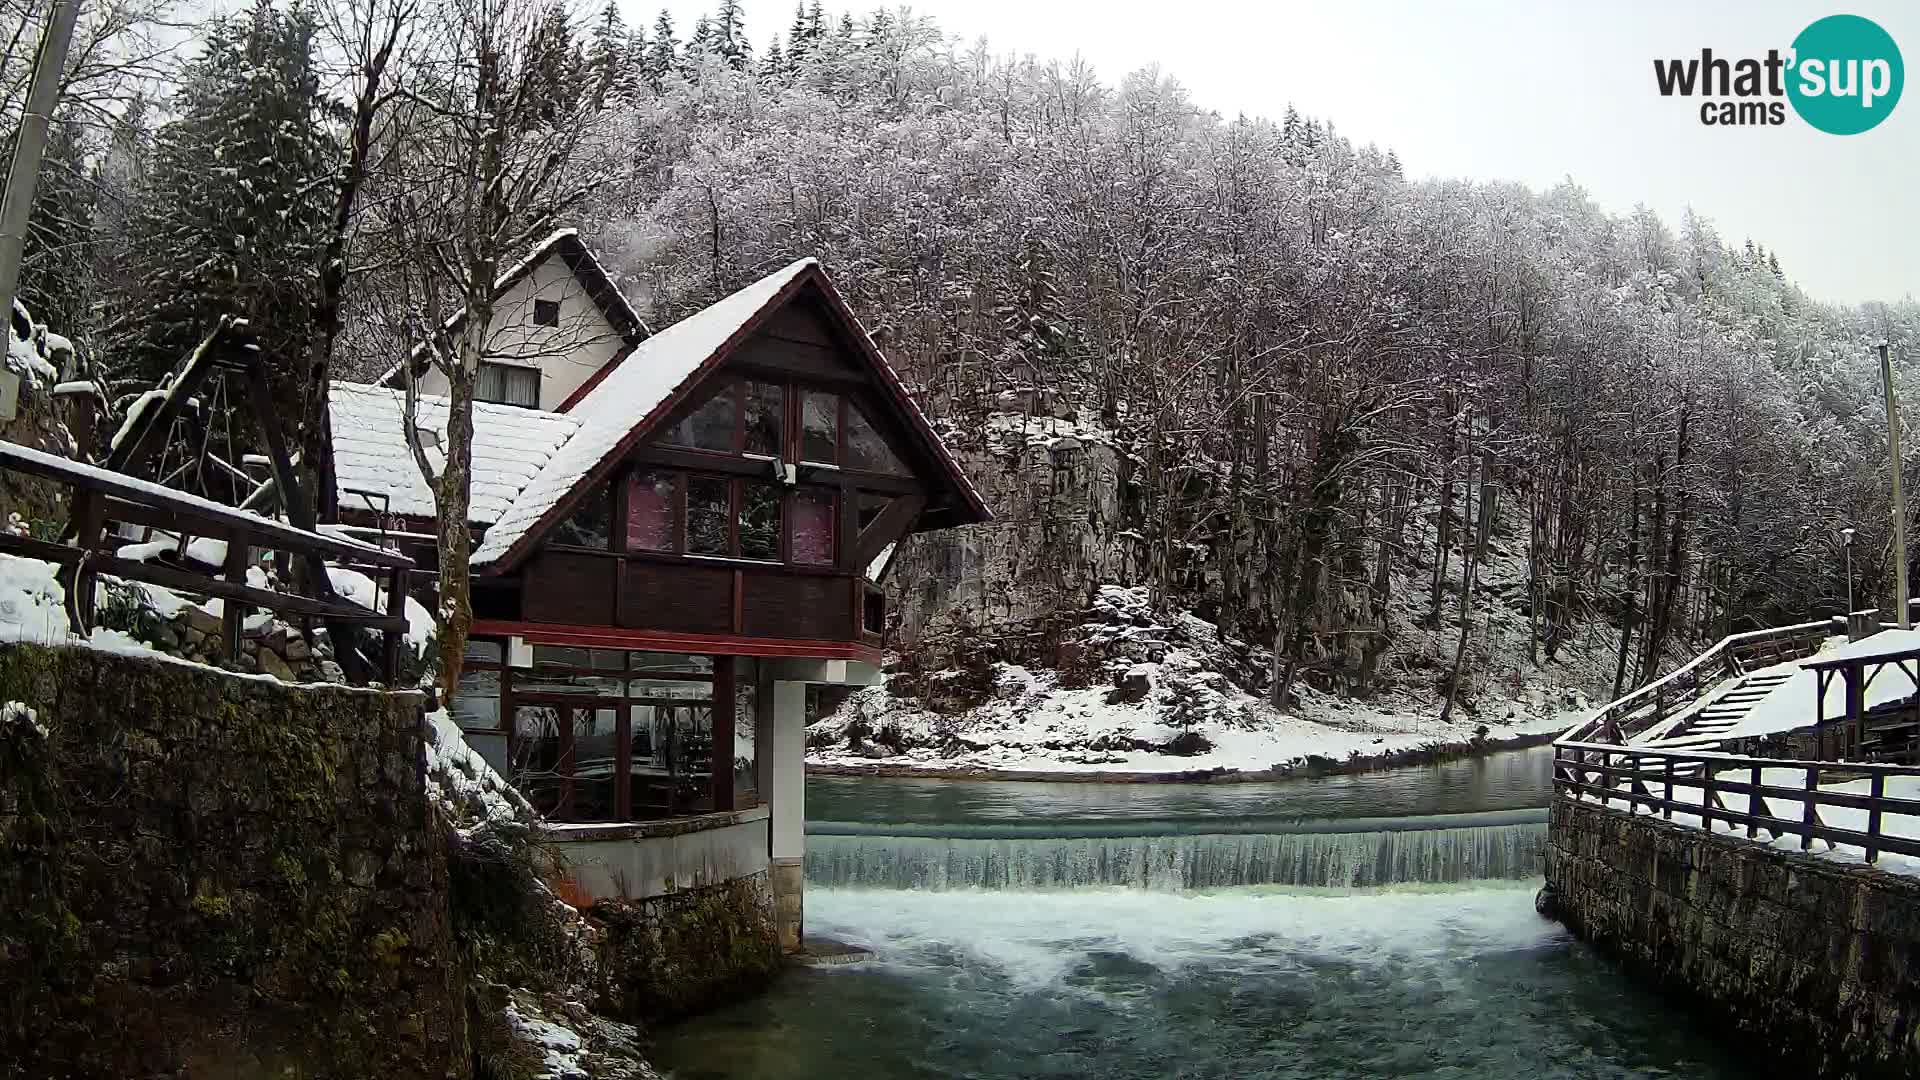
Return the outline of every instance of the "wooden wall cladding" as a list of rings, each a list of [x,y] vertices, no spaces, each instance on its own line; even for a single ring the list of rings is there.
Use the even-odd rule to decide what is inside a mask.
[[[732,632],[733,572],[730,568],[635,560],[625,564],[619,623],[622,627],[669,632],[724,634]]]
[[[742,633],[748,636],[821,640],[857,640],[846,578],[825,576],[790,576],[776,572],[748,571],[744,574],[743,621]]]
[[[521,607],[523,616],[527,621],[587,625],[612,625],[614,618],[614,576],[617,562],[601,556],[543,549],[530,559],[524,574]]]

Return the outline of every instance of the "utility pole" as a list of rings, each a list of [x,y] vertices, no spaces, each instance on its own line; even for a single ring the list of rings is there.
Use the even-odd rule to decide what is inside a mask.
[[[1902,486],[1902,461],[1898,412],[1889,354],[1889,345],[1884,341],[1878,345],[1887,413],[1889,434],[1896,579],[1896,608],[1899,629],[1911,629],[1909,611],[1907,547],[1905,534],[1906,524]]]
[[[41,159],[46,145],[51,115],[57,103],[68,49],[77,16],[78,0],[55,0],[39,48],[0,207],[0,307],[10,323],[16,286]]]

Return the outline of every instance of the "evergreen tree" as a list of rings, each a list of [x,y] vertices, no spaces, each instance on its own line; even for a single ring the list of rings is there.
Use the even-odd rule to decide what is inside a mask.
[[[610,97],[622,97],[627,76],[626,65],[632,51],[628,35],[615,0],[608,0],[600,20],[595,26],[587,49],[586,62],[594,102],[598,106]]]
[[[89,328],[89,306],[95,287],[93,250],[95,190],[85,162],[86,150],[78,125],[58,121],[52,128],[41,166],[23,249],[18,294],[36,320],[63,334],[74,336]]]
[[[793,22],[788,33],[788,56],[790,64],[797,69],[809,55],[811,42],[807,9],[804,3],[797,3]]]
[[[720,8],[709,25],[710,35],[709,48],[736,70],[746,70],[752,60],[752,50],[746,36],[743,13],[739,0],[720,0]]]
[[[573,111],[583,91],[583,60],[575,48],[566,9],[560,0],[555,0],[546,9],[529,42],[524,77],[526,81],[520,96],[521,110],[519,121],[525,127],[551,126]]]
[[[760,71],[764,76],[775,79],[783,78],[789,71],[788,62],[782,51],[779,38],[776,36],[770,44],[767,52],[760,65]]]
[[[204,52],[186,68],[177,101],[179,116],[157,133],[148,179],[130,224],[126,289],[113,306],[125,315],[108,329],[107,349],[121,374],[154,381],[170,371],[225,315],[246,319],[260,342],[283,426],[290,433],[299,416],[301,361],[331,205],[330,186],[339,151],[328,132],[340,109],[323,94],[315,60],[315,19],[298,1],[283,12],[269,0],[259,0],[248,14],[214,20],[204,35]]]
[[[667,75],[677,70],[680,62],[679,45],[674,35],[673,21],[668,11],[662,8],[654,25],[653,39],[648,47],[646,73],[653,86],[658,89]]]

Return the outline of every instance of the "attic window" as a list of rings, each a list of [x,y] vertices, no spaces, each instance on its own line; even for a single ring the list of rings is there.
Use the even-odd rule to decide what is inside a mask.
[[[538,408],[540,373],[538,369],[483,361],[478,366],[474,391],[475,400],[479,402],[533,408]]]
[[[535,299],[533,309],[533,321],[536,326],[558,327],[560,322],[560,303],[555,300]]]

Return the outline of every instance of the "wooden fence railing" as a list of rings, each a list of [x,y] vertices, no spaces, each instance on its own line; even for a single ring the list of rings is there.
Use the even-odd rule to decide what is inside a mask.
[[[1563,741],[1599,741],[1611,733],[1623,742],[1693,705],[1722,682],[1754,668],[1812,655],[1828,636],[1846,631],[1843,620],[1828,619],[1726,636],[1679,669],[1608,704],[1562,736]]]
[[[1876,862],[1881,851],[1920,857],[1920,800],[1886,795],[1887,780],[1894,777],[1920,777],[1920,766],[1765,759],[1724,754],[1624,747],[1612,743],[1556,742],[1552,776],[1557,797],[1594,799],[1627,813],[1649,812],[1670,821],[1676,813],[1697,816],[1710,832],[1716,820],[1756,838],[1762,830],[1774,837],[1799,836],[1803,850],[1819,839],[1833,848],[1843,844],[1863,849],[1867,863]],[[1841,828],[1822,818],[1821,810],[1845,809],[1866,812],[1865,829]],[[1821,780],[1837,781],[1867,779],[1867,793],[1822,789]],[[1889,834],[1884,827],[1890,814],[1913,817],[1917,826],[1908,833]],[[1765,771],[1787,770],[1798,774],[1792,785],[1764,782]],[[1727,795],[1745,795],[1749,801],[1743,810],[1727,806]]]
[[[56,543],[27,536],[0,533],[0,550],[59,565],[70,624],[77,633],[86,634],[92,626],[94,581],[103,574],[222,599],[222,641],[227,657],[238,657],[242,623],[249,608],[262,608],[305,620],[318,619],[348,627],[363,627],[383,633],[380,675],[392,685],[407,624],[404,608],[413,564],[407,557],[353,539],[307,531],[278,520],[247,513],[201,497],[0,440],[0,469],[42,477],[67,485],[72,499],[73,521],[66,543]],[[312,597],[284,593],[247,584],[248,554],[255,548],[334,562],[385,577],[386,612],[371,610],[334,593],[329,582],[317,582]],[[190,567],[119,557],[105,527],[110,520],[163,529],[182,538],[209,537],[226,542],[226,561],[218,576]],[[346,642],[335,641],[343,667],[347,666]]]

